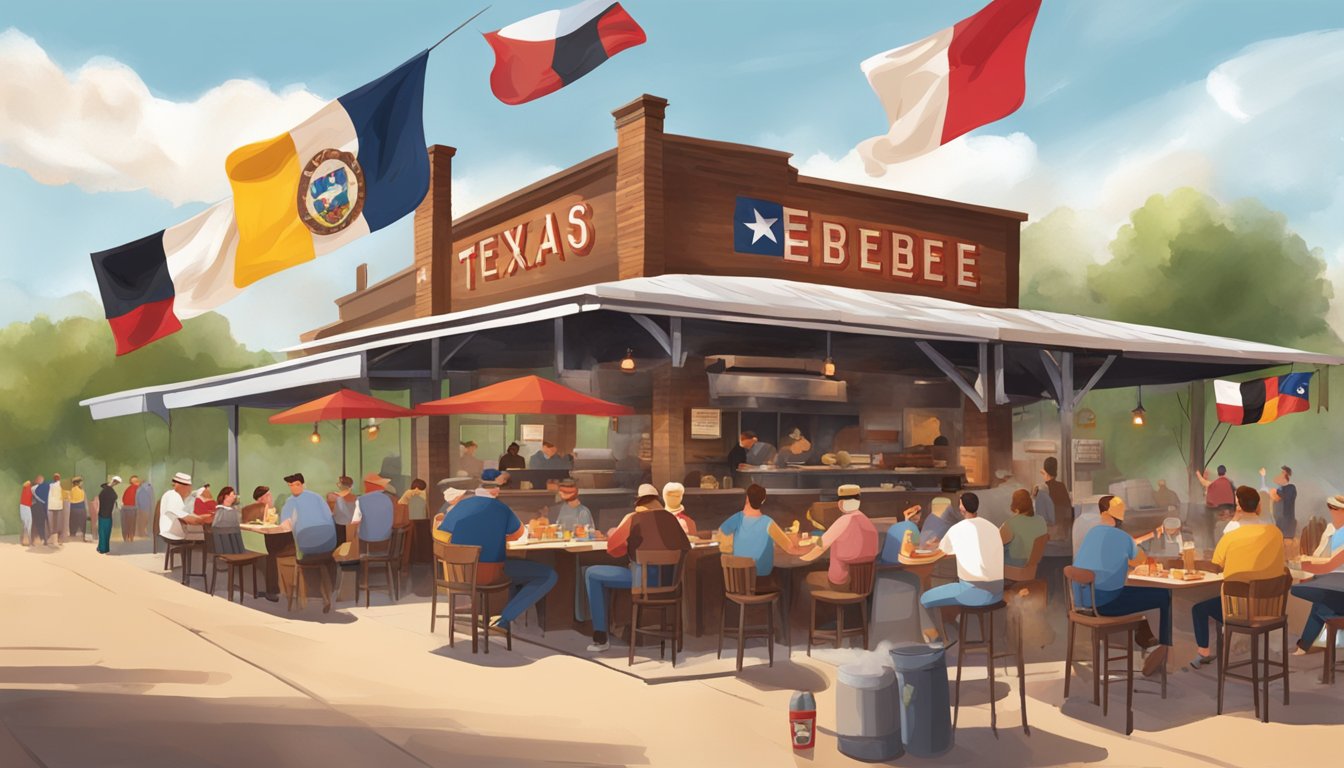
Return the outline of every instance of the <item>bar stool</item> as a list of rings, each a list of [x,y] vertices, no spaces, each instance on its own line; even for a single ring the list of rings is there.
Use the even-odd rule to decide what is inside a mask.
[[[305,555],[296,556],[294,562],[295,577],[292,584],[288,604],[288,610],[292,611],[296,597],[302,610],[306,608],[307,588],[306,580],[309,573],[316,570],[320,578],[320,588],[324,603],[323,614],[332,610],[332,587],[329,568],[336,563],[331,553]]]
[[[718,653],[717,658],[721,659],[724,637],[727,629],[726,618],[729,605],[736,605],[738,609],[738,621],[733,629],[737,637],[737,649],[736,668],[739,673],[742,669],[746,639],[763,637],[767,642],[769,666],[773,667],[773,649],[775,632],[774,611],[782,605],[779,591],[757,593],[756,563],[752,558],[723,555],[721,561],[725,589],[721,612]],[[748,607],[765,607],[767,625],[746,626],[746,614]],[[787,619],[781,615],[781,621],[784,625],[787,639]]]
[[[640,635],[659,639],[660,659],[664,656],[667,643],[671,640],[673,668],[682,644],[682,593],[681,584],[687,552],[680,550],[667,551],[637,551],[633,565],[637,577],[631,587],[630,641],[628,656],[628,666],[633,666],[635,651]],[[654,627],[640,627],[640,611],[649,609],[658,610],[660,623]],[[673,568],[673,575],[670,584],[650,585],[649,573],[662,573],[664,568]],[[668,626],[668,616],[671,612],[671,627]]]
[[[478,583],[480,547],[472,545],[456,545],[435,540],[434,545],[434,586],[431,602],[431,633],[435,632],[437,614],[437,600],[440,589],[447,589],[450,609],[450,647],[455,647],[455,628],[459,599],[466,598],[471,619],[472,653],[477,653],[479,646],[478,626],[484,628],[486,655],[490,649],[489,602],[491,595],[507,592],[512,585],[509,579],[483,585]],[[509,651],[512,647],[511,626],[503,630],[506,637],[506,646]],[[392,550],[391,554],[395,562],[400,553]]]
[[[400,583],[400,569],[406,533],[412,529],[408,528],[393,528],[385,549],[377,552],[369,551],[361,552],[359,561],[360,577],[356,582],[355,599],[357,605],[361,584],[365,595],[365,607],[369,608],[371,587],[369,579],[371,565],[382,569],[385,582],[383,586],[392,602],[399,601]]]
[[[1230,678],[1252,682],[1255,714],[1267,724],[1269,715],[1269,683],[1282,678],[1284,684],[1283,699],[1285,705],[1289,705],[1289,679],[1286,604],[1293,578],[1285,574],[1278,577],[1248,581],[1226,580],[1222,586],[1223,629],[1219,636],[1218,715],[1223,712],[1224,679]],[[1231,650],[1231,638],[1236,633],[1250,636],[1251,659],[1230,663],[1225,652]],[[1281,632],[1281,662],[1275,663],[1269,659],[1269,635],[1276,630]],[[1228,671],[1250,666],[1250,674],[1240,674]],[[1263,713],[1260,706],[1262,684],[1264,703]],[[1264,659],[1260,658],[1262,644]],[[1271,667],[1279,669],[1271,674]]]
[[[1104,716],[1108,716],[1110,672],[1111,662],[1126,661],[1126,736],[1133,732],[1133,648],[1136,630],[1147,620],[1142,614],[1108,617],[1097,614],[1094,608],[1076,606],[1072,585],[1086,586],[1090,594],[1090,605],[1095,605],[1095,572],[1073,566],[1065,566],[1064,571],[1064,585],[1068,601],[1068,631],[1064,685],[1064,699],[1068,698],[1070,684],[1076,626],[1083,626],[1091,631],[1093,679],[1093,704],[1101,703]],[[1111,636],[1124,633],[1124,655],[1111,656]],[[1162,670],[1162,699],[1166,698],[1166,667],[1164,663]]]
[[[817,640],[832,640],[836,649],[840,648],[844,637],[861,636],[864,650],[868,649],[869,642],[868,600],[873,589],[876,571],[875,562],[870,561],[866,563],[853,563],[849,565],[850,576],[849,587],[847,591],[824,590],[813,592],[807,652],[809,658],[814,644]],[[819,603],[836,606],[836,630],[822,630],[817,627],[817,607]],[[844,622],[844,608],[856,604],[860,607],[861,623],[859,627],[846,629]]]
[[[1016,654],[1009,650],[996,654],[994,644],[994,614],[1007,606],[1001,598],[997,603],[985,606],[958,606],[958,625],[961,629],[961,638],[958,644],[957,667],[954,689],[954,709],[953,730],[956,728],[959,712],[959,689],[965,652],[979,650],[986,651],[986,664],[991,714],[991,729],[997,739],[997,720],[994,688],[996,659],[1016,655],[1021,702],[1022,724],[1025,734],[1030,735],[1026,711],[1025,682],[1020,625],[1014,630],[1014,622],[1006,621],[1008,633],[1015,635]],[[969,625],[968,621],[971,616],[977,617],[981,637],[975,641],[968,638]],[[985,617],[989,616],[989,626],[986,632]]]
[[[1338,632],[1344,631],[1344,617],[1326,620],[1327,641],[1323,672],[1321,680],[1322,684],[1333,685],[1336,668],[1338,664],[1336,643]]]

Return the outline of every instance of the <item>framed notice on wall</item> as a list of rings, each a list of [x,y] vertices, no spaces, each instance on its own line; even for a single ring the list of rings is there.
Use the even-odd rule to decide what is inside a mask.
[[[710,409],[692,408],[691,413],[691,439],[721,439],[721,411],[717,409]]]
[[[1074,463],[1081,464],[1099,465],[1104,463],[1103,441],[1095,439],[1073,439]]]
[[[544,441],[544,425],[540,424],[524,424],[520,426],[522,443],[539,443]]]

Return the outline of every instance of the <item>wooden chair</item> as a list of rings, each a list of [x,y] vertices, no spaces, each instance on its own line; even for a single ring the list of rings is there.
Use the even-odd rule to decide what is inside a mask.
[[[1312,555],[1318,547],[1327,524],[1324,518],[1317,516],[1311,519],[1303,528],[1298,538],[1299,548],[1299,553],[1303,555]]]
[[[1093,677],[1093,704],[1101,703],[1104,716],[1108,715],[1110,672],[1110,663],[1118,661],[1126,661],[1126,736],[1133,732],[1133,698],[1134,682],[1133,649],[1136,631],[1146,620],[1142,613],[1111,617],[1099,615],[1093,607],[1078,607],[1074,595],[1073,584],[1086,589],[1089,594],[1089,606],[1095,606],[1095,572],[1068,565],[1064,568],[1065,589],[1068,601],[1068,630],[1063,698],[1068,699],[1071,675],[1076,627],[1083,626],[1091,631]],[[1111,656],[1111,636],[1124,633],[1123,655]],[[1162,698],[1166,697],[1166,670],[1164,665],[1162,671]]]
[[[1321,682],[1328,685],[1333,685],[1337,664],[1337,634],[1344,630],[1344,618],[1336,618],[1327,620],[1326,624],[1327,642],[1325,650],[1324,667]]]
[[[811,504],[805,518],[817,529],[828,530],[841,515],[837,502],[822,502],[818,501]]]
[[[371,585],[369,581],[370,567],[382,567],[385,582],[382,586],[386,588],[390,600],[395,603],[399,600],[401,563],[406,533],[410,528],[393,528],[389,540],[381,545],[360,542],[369,549],[361,551],[359,560],[360,576],[356,583],[355,601],[357,605],[361,584],[365,595],[365,608],[370,606]]]
[[[718,658],[721,658],[724,637],[727,630],[726,619],[729,604],[736,605],[738,609],[738,620],[734,630],[737,637],[737,652],[736,669],[740,672],[743,665],[745,643],[748,638],[765,638],[767,642],[769,665],[773,667],[773,649],[775,632],[774,619],[775,608],[780,610],[780,620],[784,627],[787,639],[788,631],[787,617],[783,615],[782,602],[778,591],[757,593],[756,563],[752,558],[722,555],[721,562],[724,585],[724,601],[721,606]],[[767,625],[747,627],[746,622],[747,608],[759,606],[766,608]]]
[[[1033,547],[1027,563],[1022,566],[1004,565],[1005,587],[1019,582],[1033,581],[1036,577],[1038,568],[1043,558],[1046,546],[1049,539],[1049,533],[1040,535],[1033,543]]]
[[[204,526],[207,558],[210,563],[208,585],[205,591],[214,596],[218,574],[222,571],[227,571],[227,590],[226,599],[232,600],[236,583],[240,604],[244,603],[245,583],[245,575],[243,569],[250,565],[252,570],[254,595],[259,588],[257,565],[265,559],[266,555],[253,552],[248,552],[233,554],[213,552],[214,533],[213,527],[208,524]]]
[[[818,640],[833,640],[835,648],[839,649],[844,637],[861,636],[864,650],[868,650],[869,640],[868,600],[873,590],[876,570],[874,561],[864,563],[853,563],[849,565],[850,575],[848,589],[844,591],[822,590],[813,592],[807,651],[809,657],[813,646]],[[817,627],[817,607],[819,603],[834,606],[836,610],[836,626],[834,630],[822,630]],[[862,621],[859,627],[846,629],[844,622],[845,607],[851,605],[859,605]]]
[[[294,562],[294,571],[288,603],[288,610],[292,612],[296,597],[301,610],[306,608],[307,594],[307,578],[315,570],[319,577],[320,588],[323,599],[323,613],[329,613],[332,609],[332,590],[331,569],[336,563],[331,552],[304,556],[296,555]]]
[[[181,584],[187,585],[191,577],[200,576],[204,583],[207,578],[205,563],[205,553],[204,542],[200,540],[185,539],[179,540],[164,538],[165,548],[165,561],[164,570],[172,571],[175,567],[181,567]],[[201,571],[191,571],[191,565],[193,554],[197,550],[201,550],[203,559]],[[173,562],[175,557],[179,563],[175,566]]]
[[[660,659],[664,657],[668,640],[672,645],[672,665],[676,665],[677,654],[682,644],[682,577],[688,552],[680,550],[666,551],[637,551],[633,565],[636,578],[631,588],[630,635],[628,666],[632,666],[640,635],[659,639]],[[655,627],[640,627],[641,610],[658,610],[660,623]],[[670,583],[651,585],[650,574],[659,573],[670,567],[673,573]],[[669,628],[669,611],[671,624]]]
[[[959,713],[959,691],[965,651],[986,651],[986,665],[991,713],[991,729],[997,739],[997,719],[994,690],[996,659],[1016,655],[1021,703],[1021,714],[1024,733],[1030,735],[1026,709],[1025,683],[1020,624],[1006,621],[1008,631],[1015,636],[1016,651],[1007,651],[996,653],[994,643],[994,615],[1008,605],[1002,600],[988,606],[958,606],[958,625],[961,630],[961,639],[958,645],[956,678],[954,688],[954,710],[953,729],[955,730]],[[973,616],[979,620],[980,639],[969,640],[969,619]],[[986,631],[986,615],[990,620]]]
[[[1275,680],[1283,679],[1283,703],[1289,705],[1289,678],[1286,603],[1293,580],[1289,574],[1277,577],[1250,581],[1226,580],[1222,586],[1223,629],[1219,636],[1218,714],[1222,714],[1225,678],[1231,678],[1251,682],[1256,715],[1265,723],[1269,717],[1269,683]],[[1227,657],[1231,649],[1231,638],[1236,633],[1250,636],[1251,659],[1230,663]],[[1281,632],[1281,662],[1275,663],[1269,659],[1269,635],[1276,630]],[[1250,666],[1250,674],[1240,674],[1228,671]],[[1260,706],[1262,685],[1264,704],[1263,713]],[[1262,645],[1264,658],[1260,658]],[[1272,667],[1279,671],[1270,673]]]
[[[471,619],[472,653],[479,652],[479,626],[485,629],[485,653],[489,654],[489,601],[492,594],[507,592],[512,583],[507,579],[490,584],[478,584],[478,574],[480,546],[450,544],[435,540],[434,545],[435,583],[431,601],[431,634],[435,631],[436,619],[441,615],[437,613],[437,600],[440,589],[447,589],[450,611],[450,647],[455,647],[455,627],[459,598],[467,598]],[[511,650],[512,644],[511,628],[505,628],[507,649]],[[397,553],[393,550],[390,555],[395,558]]]

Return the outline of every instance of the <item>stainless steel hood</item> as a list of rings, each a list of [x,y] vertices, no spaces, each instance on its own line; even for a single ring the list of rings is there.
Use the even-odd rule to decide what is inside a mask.
[[[848,402],[846,381],[818,377],[786,374],[725,373],[708,373],[710,394],[716,400],[744,398],[753,398],[758,400],[815,401],[842,403]]]

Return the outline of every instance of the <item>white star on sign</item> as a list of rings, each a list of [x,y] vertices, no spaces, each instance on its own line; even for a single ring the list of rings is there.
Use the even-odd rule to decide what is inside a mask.
[[[752,230],[753,234],[752,241],[753,246],[761,237],[766,237],[772,242],[779,243],[772,230],[772,226],[779,220],[776,218],[766,218],[757,210],[753,208],[753,213],[755,218],[755,222],[742,222],[743,225]]]

